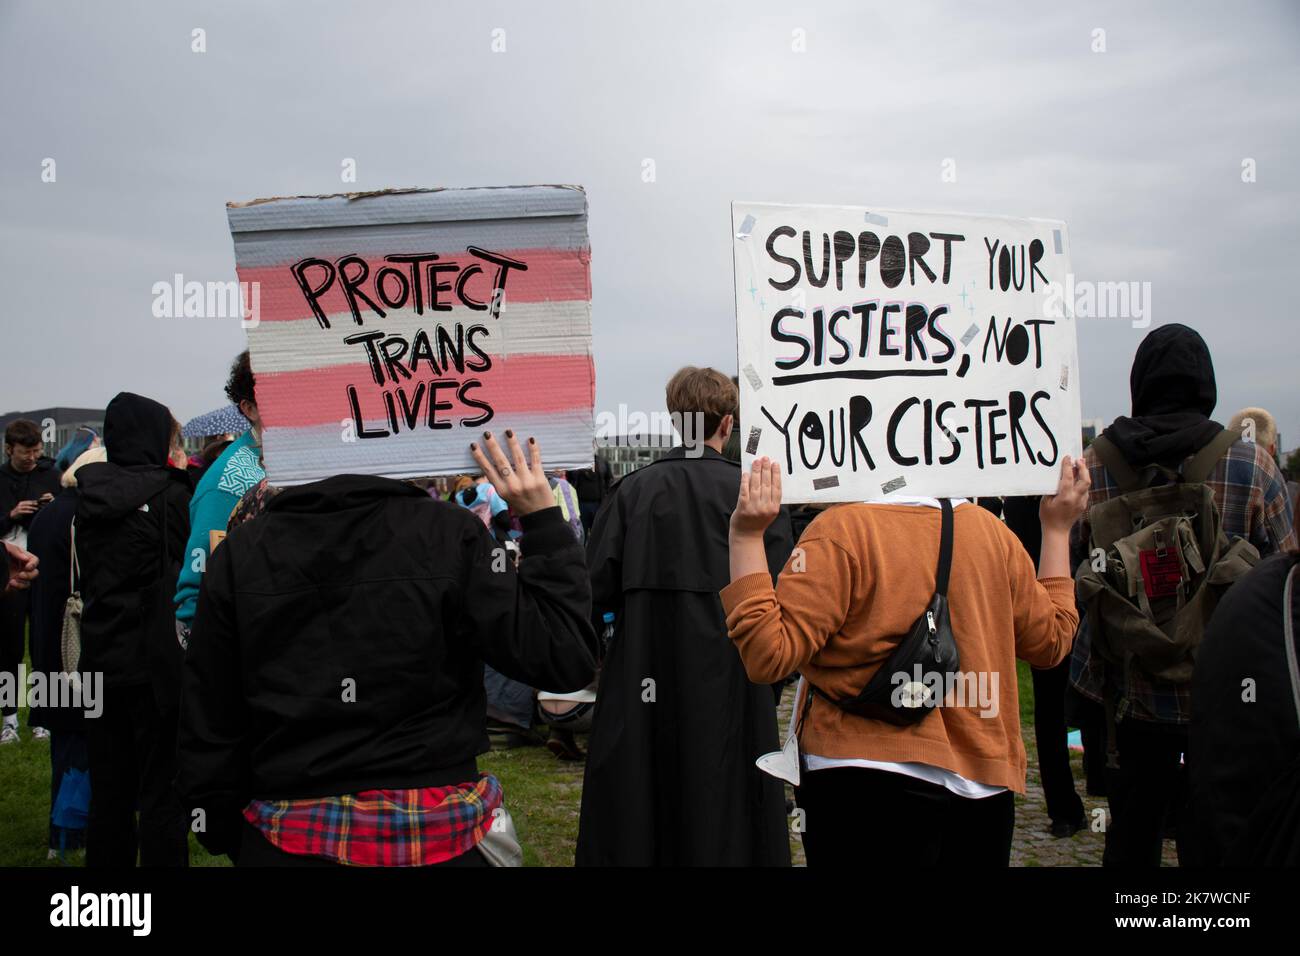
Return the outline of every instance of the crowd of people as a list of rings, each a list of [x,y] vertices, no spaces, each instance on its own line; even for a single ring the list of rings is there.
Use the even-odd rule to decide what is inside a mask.
[[[543,741],[560,760],[586,760],[575,853],[577,865],[790,865],[793,829],[812,868],[847,863],[1008,865],[1018,795],[1027,789],[1016,660],[1033,667],[1035,738],[1053,836],[1068,839],[1091,823],[1072,775],[1066,728],[1082,728],[1086,794],[1106,798],[1105,863],[1155,866],[1171,833],[1183,864],[1300,863],[1300,681],[1295,640],[1296,489],[1280,472],[1272,417],[1254,407],[1219,425],[1211,354],[1193,329],[1168,324],[1145,337],[1131,367],[1131,407],[1076,459],[1061,458],[1057,491],[1040,499],[938,499],[915,496],[821,506],[784,506],[778,464],[763,458],[741,470],[736,381],[711,368],[684,367],[666,384],[667,411],[698,420],[703,443],[680,447],[614,483],[599,455],[587,471],[548,474],[532,436],[485,432],[469,445],[478,473],[413,482],[347,474],[282,489],[266,483],[254,375],[246,352],[234,361],[225,392],[250,424],[242,435],[213,436],[191,460],[170,410],[155,400],[124,391],[106,406],[102,436],[84,428],[50,461],[34,422],[8,425],[0,493],[9,575],[3,601],[0,671],[16,672],[29,639],[32,670],[103,680],[100,713],[48,706],[28,712],[29,737],[50,739],[51,855],[84,845],[88,867],[187,866],[190,836],[242,866],[491,866],[521,861],[508,792],[477,763],[490,744]],[[4,711],[0,745],[25,745],[12,707]],[[793,716],[783,744],[776,710],[789,692]],[[61,811],[89,795],[84,828]]]

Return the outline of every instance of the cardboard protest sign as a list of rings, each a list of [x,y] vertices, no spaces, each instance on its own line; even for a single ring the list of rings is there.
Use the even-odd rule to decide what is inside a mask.
[[[468,446],[486,430],[537,437],[548,469],[592,466],[594,374],[591,352],[589,246],[586,195],[579,187],[540,186],[472,189],[418,190],[261,200],[227,206],[239,280],[258,292],[259,314],[246,323],[259,410],[264,423],[263,450],[269,482],[291,486],[342,472],[399,478],[476,471]]]
[[[782,463],[784,499],[791,502],[871,500],[906,495],[945,497],[1054,492],[1062,456],[1082,453],[1075,320],[1061,308],[1060,289],[1071,269],[1065,223],[1054,221],[821,206],[800,206],[734,202],[732,215],[741,406],[741,442],[746,466],[764,455]]]

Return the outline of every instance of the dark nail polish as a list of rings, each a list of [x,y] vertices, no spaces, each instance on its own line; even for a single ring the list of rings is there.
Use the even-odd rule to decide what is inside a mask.
[[[513,431],[508,428],[505,432],[505,437],[508,439],[512,439],[514,436]]]

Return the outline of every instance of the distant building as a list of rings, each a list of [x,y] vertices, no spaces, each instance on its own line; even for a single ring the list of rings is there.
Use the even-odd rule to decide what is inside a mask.
[[[601,444],[596,453],[609,464],[613,479],[617,480],[638,469],[658,459],[678,443],[674,436],[634,435],[636,436],[617,436],[613,444]]]
[[[46,437],[44,453],[51,457],[55,457],[72,436],[76,429],[84,426],[92,428],[102,435],[103,431],[104,409],[92,409],[68,407],[52,407],[29,411],[11,412],[0,416],[0,433],[12,422],[19,419],[28,419],[35,422],[42,430]]]
[[[1086,447],[1105,429],[1106,425],[1105,421],[1101,419],[1084,419],[1082,422],[1082,435],[1084,448]]]

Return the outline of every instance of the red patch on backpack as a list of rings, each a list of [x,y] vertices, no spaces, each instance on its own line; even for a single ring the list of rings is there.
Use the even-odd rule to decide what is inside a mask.
[[[1176,595],[1182,582],[1182,567],[1176,552],[1172,548],[1143,550],[1139,552],[1144,588],[1149,599],[1168,598]]]

